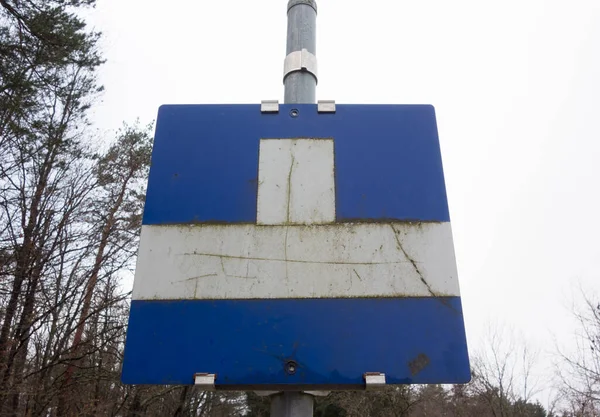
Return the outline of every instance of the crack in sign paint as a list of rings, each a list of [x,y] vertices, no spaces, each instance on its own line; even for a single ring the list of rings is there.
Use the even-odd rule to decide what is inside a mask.
[[[291,154],[291,160],[290,167],[288,175],[287,184],[287,196],[286,219],[286,223],[289,225],[291,221],[290,217],[291,197],[291,192],[293,171],[295,163],[295,158],[293,152]],[[285,269],[285,278],[287,283],[289,278],[288,263],[288,238],[289,226],[286,226],[285,233],[284,247]]]
[[[207,274],[188,278],[181,280],[171,282],[174,283],[182,283],[192,281],[196,281],[196,282],[204,278],[213,277],[217,277],[220,275],[216,273],[210,273],[212,274]],[[248,269],[247,267],[247,272],[245,276],[239,275],[235,275],[225,274],[225,273],[222,275],[228,278],[257,279],[257,277],[251,276],[250,277],[248,273]]]
[[[193,281],[195,281],[194,285],[194,289],[193,298],[196,299],[197,297],[198,283],[201,279],[211,277],[216,277],[219,275],[215,273],[210,273],[212,274],[206,274],[185,279],[176,281],[172,281],[172,284],[179,283],[183,283]]]
[[[286,282],[289,278],[288,271],[288,261],[289,263],[288,256],[288,237],[289,227],[286,227],[285,236],[284,246],[285,270],[285,274]]]
[[[400,231],[395,228],[393,224],[389,224],[392,230],[396,241],[398,249],[403,253],[406,258],[412,265],[420,278],[422,282],[426,287],[429,293],[438,300],[444,305],[455,312],[461,314],[458,310],[453,307],[448,301],[441,296],[434,292],[430,285],[426,280],[423,274],[419,269],[417,265],[417,262],[410,257],[404,248],[400,240],[399,235]]]
[[[248,261],[246,264],[246,274],[245,276],[241,275],[231,275],[227,273],[225,269],[224,258],[228,258],[223,256],[219,256],[222,274],[227,278],[240,278],[253,279],[257,279],[257,277],[250,277],[249,274],[249,260],[252,258],[247,258],[241,257],[238,259],[248,259]],[[209,276],[218,276],[218,274],[213,274]],[[191,277],[190,280],[192,279]]]
[[[221,258],[221,262],[225,259],[233,259],[257,261],[278,262],[300,263],[305,264],[317,264],[340,265],[363,265],[367,266],[376,265],[393,265],[407,263],[407,261],[370,262],[360,262],[338,261],[316,261],[310,260],[286,259],[286,255],[284,252],[284,258],[275,258],[253,257],[244,256],[224,255],[212,253],[205,253],[193,252],[191,253],[187,253],[181,254],[187,256],[195,256],[216,257]],[[412,263],[414,261],[408,261]]]
[[[249,267],[250,263],[249,259],[246,263],[246,271],[245,278],[248,278],[249,276]]]
[[[286,211],[287,209],[286,218],[286,222],[289,224],[291,220],[290,217],[291,195],[291,190],[292,180],[293,170],[295,162],[295,158],[293,152],[291,154],[291,162],[288,176],[287,187],[287,206]]]
[[[357,269],[353,269],[354,272],[360,281],[362,282],[362,278],[361,277],[356,270]]]
[[[212,274],[207,274],[193,277],[184,279],[183,280],[173,281],[173,283],[177,283],[190,281],[197,280],[208,277],[214,277],[219,275],[215,273],[210,273]]]
[[[408,261],[412,264],[420,279],[427,289],[432,296],[437,297],[437,294],[433,290],[429,284],[425,279],[423,274],[419,269],[416,262],[410,257],[404,248],[402,244],[398,235],[399,231],[396,230],[393,225],[390,225],[397,243],[398,248],[404,255]]]

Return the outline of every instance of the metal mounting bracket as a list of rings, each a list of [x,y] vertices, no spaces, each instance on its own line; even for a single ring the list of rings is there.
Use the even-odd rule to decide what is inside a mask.
[[[366,386],[366,390],[371,390],[384,388],[386,384],[386,378],[384,373],[374,372],[366,372],[364,376]]]
[[[287,55],[284,61],[284,72],[283,81],[291,73],[297,71],[304,71],[308,72],[313,75],[316,81],[318,82],[317,69],[317,59],[315,55],[311,53],[306,49],[302,49],[301,51],[294,51]]]
[[[216,374],[204,373],[197,373],[194,375],[195,385],[206,391],[215,391],[215,384]]]
[[[261,103],[261,113],[278,113],[279,111],[279,104],[278,100],[262,100]]]
[[[317,106],[318,113],[335,113],[336,111],[336,105],[334,100],[319,100]]]

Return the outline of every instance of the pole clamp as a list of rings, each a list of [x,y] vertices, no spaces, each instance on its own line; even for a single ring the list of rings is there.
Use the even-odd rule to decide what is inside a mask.
[[[293,72],[302,71],[310,73],[318,83],[317,70],[317,59],[315,55],[311,53],[306,49],[302,49],[301,51],[294,51],[287,55],[284,62],[284,75],[283,79],[284,81],[289,74]]]
[[[312,7],[315,11],[316,14],[317,12],[317,4],[315,0],[289,0],[287,8],[289,14],[289,10],[293,7],[299,5],[306,5]]]

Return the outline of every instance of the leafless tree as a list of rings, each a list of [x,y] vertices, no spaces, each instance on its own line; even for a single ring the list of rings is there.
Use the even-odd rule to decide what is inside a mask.
[[[535,367],[540,352],[531,349],[523,339],[516,336],[515,332],[497,325],[490,325],[489,329],[482,349],[472,358],[473,370],[473,379],[470,387],[480,398],[485,400],[492,416],[509,417],[525,415],[520,406],[529,404],[535,394],[539,392],[540,386],[540,378],[535,372]]]
[[[588,417],[600,415],[600,302],[600,298],[591,292],[580,289],[580,296],[574,305],[572,313],[574,322],[573,348],[558,347],[558,354],[560,359],[557,365],[557,380],[561,383],[559,388],[569,413],[575,417]]]

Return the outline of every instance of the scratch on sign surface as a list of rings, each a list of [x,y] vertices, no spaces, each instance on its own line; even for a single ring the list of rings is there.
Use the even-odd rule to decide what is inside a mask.
[[[184,279],[183,280],[175,281],[172,283],[177,283],[190,281],[197,280],[208,277],[214,277],[219,275],[215,273],[211,273],[213,274],[207,274],[193,277]]]
[[[216,257],[221,258],[221,262],[225,259],[230,259],[249,260],[258,261],[281,262],[312,264],[346,265],[393,265],[405,263],[407,261],[368,262],[356,262],[334,261],[317,261],[309,260],[289,259],[281,258],[275,258],[253,257],[243,256],[223,255],[212,253],[205,253],[194,252],[190,253],[181,254],[188,256],[197,256]],[[416,264],[412,260],[411,263]]]

